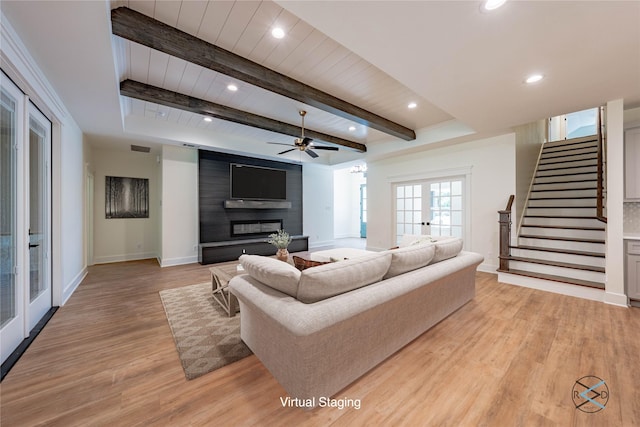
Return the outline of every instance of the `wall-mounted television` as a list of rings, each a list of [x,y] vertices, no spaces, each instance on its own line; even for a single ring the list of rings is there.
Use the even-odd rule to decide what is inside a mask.
[[[287,200],[286,175],[286,170],[232,163],[230,165],[231,185],[231,199],[256,200]]]

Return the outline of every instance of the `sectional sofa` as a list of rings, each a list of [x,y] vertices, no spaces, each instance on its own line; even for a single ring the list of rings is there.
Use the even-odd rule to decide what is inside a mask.
[[[301,272],[291,265],[272,258],[245,254],[239,259],[247,274],[234,277],[228,284],[240,303],[241,337],[294,400],[306,407],[312,407],[334,395],[430,328],[471,300],[475,294],[475,270],[484,258],[476,253],[462,251],[462,242],[459,238],[436,242],[420,241],[416,244],[306,269]]]

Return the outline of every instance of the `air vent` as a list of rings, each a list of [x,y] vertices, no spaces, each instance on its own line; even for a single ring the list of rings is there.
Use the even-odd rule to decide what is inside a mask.
[[[131,145],[131,151],[141,152],[145,153],[149,153],[150,151],[150,147],[141,146],[135,145]]]

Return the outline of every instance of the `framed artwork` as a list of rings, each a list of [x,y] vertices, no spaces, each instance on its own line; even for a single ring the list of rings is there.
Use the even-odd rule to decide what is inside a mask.
[[[121,218],[149,218],[149,180],[145,178],[134,178],[106,176],[105,199],[105,215],[106,219]]]

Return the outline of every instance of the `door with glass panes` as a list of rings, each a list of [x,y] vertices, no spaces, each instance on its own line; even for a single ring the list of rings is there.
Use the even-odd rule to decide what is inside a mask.
[[[464,237],[464,177],[438,179],[395,184],[395,220],[396,244],[400,243],[404,235],[430,235],[435,237],[444,236]]]
[[[0,354],[3,363],[52,306],[51,279],[51,180],[50,165],[51,123],[28,99],[4,73],[0,72],[0,119],[0,248],[1,252],[0,273]]]

